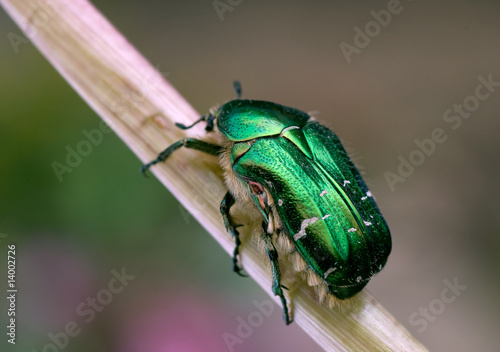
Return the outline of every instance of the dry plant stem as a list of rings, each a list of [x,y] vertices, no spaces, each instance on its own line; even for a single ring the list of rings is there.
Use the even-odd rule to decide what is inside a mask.
[[[144,163],[154,159],[159,151],[187,135],[174,127],[174,122],[190,124],[200,116],[162,76],[160,72],[149,64],[127,41],[87,0],[0,0],[1,4],[29,38],[73,87],[122,139]],[[320,306],[316,302],[311,290],[304,284],[291,292],[294,319],[311,337],[327,351],[427,351],[417,340],[365,291],[355,298],[355,309],[345,312]],[[201,157],[199,152],[184,150],[176,153],[165,163],[153,167],[152,171],[158,178],[177,198],[221,245],[228,253],[232,253],[234,241],[224,230],[218,207],[225,190],[215,157]],[[265,258],[252,241],[246,241],[242,249],[242,263],[246,271],[278,302],[271,292],[271,281]],[[202,125],[188,131],[190,136],[203,135]],[[138,169],[138,182],[147,182],[139,178],[139,164],[130,166]],[[247,236],[250,225],[240,229]]]

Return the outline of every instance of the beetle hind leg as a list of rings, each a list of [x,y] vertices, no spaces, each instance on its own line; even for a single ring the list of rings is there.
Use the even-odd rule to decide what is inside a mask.
[[[243,225],[236,225],[232,231],[234,233],[235,241],[236,246],[233,252],[233,257],[232,261],[233,265],[233,271],[240,276],[244,277],[248,277],[248,275],[241,273],[242,269],[238,264],[239,249],[241,245],[241,241],[239,236],[239,232],[235,228]]]
[[[241,242],[240,235],[237,228],[243,225],[235,225],[232,221],[230,214],[230,208],[235,204],[235,200],[231,193],[228,191],[224,197],[220,205],[220,211],[222,215],[226,231],[230,232],[235,239],[235,248],[234,248],[232,261],[233,265],[233,271],[240,276],[245,277],[249,276],[242,273],[242,268],[238,264],[238,259]]]
[[[273,279],[272,290],[275,295],[279,296],[282,303],[283,309],[283,317],[287,325],[293,322],[293,319],[291,319],[289,314],[287,302],[285,297],[283,291],[284,286],[281,285],[281,274],[279,266],[278,257],[278,253],[272,241],[270,235],[266,232],[267,225],[264,221],[262,225],[263,229],[261,237],[264,243],[266,252],[271,264]]]

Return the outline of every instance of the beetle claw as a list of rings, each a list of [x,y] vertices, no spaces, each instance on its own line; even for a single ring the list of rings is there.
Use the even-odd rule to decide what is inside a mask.
[[[149,164],[145,164],[141,166],[140,170],[143,175],[143,176],[148,177],[147,170],[148,172],[149,168],[154,164],[152,163],[147,163]]]
[[[249,277],[249,275],[242,273],[242,271],[243,269],[239,267],[236,263],[233,263],[233,271],[237,274],[242,277]]]

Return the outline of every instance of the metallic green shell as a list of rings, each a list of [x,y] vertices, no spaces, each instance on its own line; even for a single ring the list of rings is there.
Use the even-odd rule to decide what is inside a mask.
[[[295,125],[301,127],[305,125],[309,118],[309,115],[296,109],[265,101],[249,100],[233,100],[220,107],[216,114],[218,128],[230,141],[245,141],[261,137],[276,135],[280,134],[284,128]]]
[[[217,117],[218,128],[232,141],[251,141],[242,143],[235,143],[232,167],[238,178],[245,183],[256,182],[265,187],[272,196],[286,232],[307,264],[328,286],[328,292],[341,299],[351,297],[362,289],[374,274],[380,271],[386,262],[391,250],[391,239],[388,227],[358,171],[350,159],[338,138],[332,131],[314,121],[308,121],[310,116],[298,110],[267,102],[244,100],[235,100],[222,106]],[[264,212],[257,200],[256,205]]]

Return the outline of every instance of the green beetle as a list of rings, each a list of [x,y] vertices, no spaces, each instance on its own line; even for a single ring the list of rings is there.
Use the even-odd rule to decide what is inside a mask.
[[[364,288],[372,276],[383,268],[391,251],[391,238],[389,229],[372,196],[337,136],[331,131],[300,110],[265,101],[241,100],[241,86],[235,81],[237,99],[227,102],[214,112],[203,116],[191,126],[176,124],[179,128],[186,129],[201,121],[206,121],[206,132],[213,132],[215,120],[219,143],[215,144],[190,138],[178,141],[159,154],[158,158],[142,167],[143,172],[156,163],[164,161],[173,152],[182,147],[194,149],[219,157],[228,190],[221,204],[220,209],[226,228],[234,236],[236,244],[233,255],[233,270],[241,275],[238,258],[241,243],[237,225],[233,223],[229,212],[232,205],[237,201],[255,206],[262,220],[262,226],[257,229],[271,264],[273,279],[272,289],[274,294],[280,297],[284,311],[284,319],[287,324],[291,322],[283,289],[276,245],[283,252],[290,255],[295,270],[304,272],[310,285],[314,287],[320,301],[327,299],[330,305],[334,304],[335,298],[343,300],[353,296]]]

